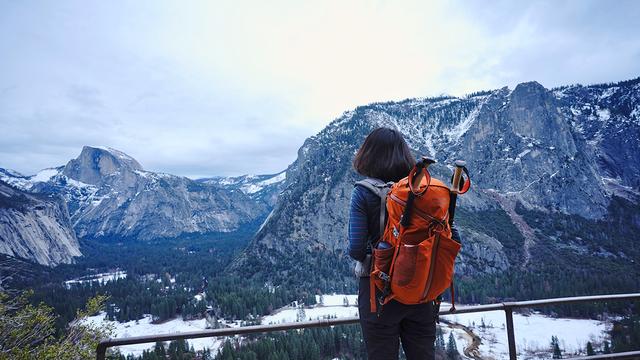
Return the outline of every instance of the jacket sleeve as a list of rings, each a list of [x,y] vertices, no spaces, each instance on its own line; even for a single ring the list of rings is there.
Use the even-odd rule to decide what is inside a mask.
[[[363,193],[363,188],[359,186],[355,186],[351,198],[349,216],[349,247],[348,251],[350,256],[357,261],[361,261],[365,259],[366,255],[368,236],[368,220],[366,208],[367,204],[366,199]]]

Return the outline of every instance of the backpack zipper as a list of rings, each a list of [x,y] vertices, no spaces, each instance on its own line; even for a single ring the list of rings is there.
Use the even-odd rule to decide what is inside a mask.
[[[416,214],[425,220],[430,221],[434,221],[441,224],[444,224],[445,219],[441,220],[436,218],[426,213],[425,213],[416,207],[414,206],[413,210],[414,210]],[[406,202],[402,200],[394,194],[390,194],[389,197],[394,201],[402,206],[406,206]]]

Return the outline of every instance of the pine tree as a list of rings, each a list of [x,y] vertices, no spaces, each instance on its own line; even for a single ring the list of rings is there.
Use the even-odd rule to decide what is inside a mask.
[[[586,349],[586,350],[588,356],[593,355],[595,355],[595,353],[592,345],[591,342],[587,342]]]
[[[298,322],[305,321],[306,319],[306,314],[304,309],[301,305],[297,312],[296,321]]]
[[[553,359],[560,359],[562,358],[562,354],[559,345],[559,341],[557,337],[556,336],[552,336],[551,344],[553,355]]]
[[[608,341],[604,341],[604,346],[603,353],[606,354],[610,354],[611,352],[610,346]]]
[[[166,356],[166,351],[165,346],[163,342],[156,342],[154,350],[155,353],[159,358],[164,359]]]
[[[459,353],[457,349],[457,345],[454,336],[453,331],[451,331],[449,337],[447,346],[446,351],[447,355],[450,359],[454,360],[459,358]]]
[[[445,350],[445,342],[443,332],[441,328],[441,327],[438,326],[436,330],[436,336],[435,345],[436,349]]]

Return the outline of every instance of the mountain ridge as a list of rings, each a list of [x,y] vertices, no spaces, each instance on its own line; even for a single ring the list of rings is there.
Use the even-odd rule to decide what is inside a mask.
[[[535,81],[519,84],[512,90],[506,87],[458,98],[452,96],[369,104],[344,113],[317,134],[307,139],[298,151],[298,158],[289,166],[283,190],[272,212],[246,250],[236,260],[229,270],[246,273],[247,265],[252,269],[252,276],[264,277],[268,281],[285,281],[268,268],[283,267],[279,261],[294,261],[295,255],[320,252],[335,259],[343,259],[346,246],[347,209],[352,185],[358,177],[351,168],[352,157],[367,134],[376,127],[387,126],[401,131],[414,154],[435,156],[440,162],[433,167],[433,175],[441,179],[448,179],[452,162],[459,158],[466,159],[474,182],[474,190],[460,198],[460,207],[476,214],[489,212],[512,224],[520,239],[513,243],[494,232],[488,232],[477,225],[461,224],[461,232],[466,240],[457,270],[463,274],[501,273],[523,261],[538,261],[529,252],[538,253],[539,246],[552,246],[543,241],[532,241],[542,230],[527,222],[518,211],[518,207],[551,215],[557,213],[591,222],[606,220],[614,196],[621,196],[635,204],[640,193],[640,151],[629,144],[640,142],[640,78],[611,84],[590,86],[576,85],[547,89]]]
[[[268,209],[265,203],[255,201],[242,192],[196,181],[185,177],[147,171],[134,159],[128,155],[112,148],[84,146],[78,157],[59,167],[45,169],[34,175],[26,176],[4,168],[0,173],[1,180],[22,191],[36,195],[59,196],[64,200],[75,235],[79,238],[101,240],[118,239],[146,240],[179,236],[183,234],[225,232],[235,231],[244,224],[255,222],[265,216]],[[38,257],[31,254],[28,258],[33,260]]]

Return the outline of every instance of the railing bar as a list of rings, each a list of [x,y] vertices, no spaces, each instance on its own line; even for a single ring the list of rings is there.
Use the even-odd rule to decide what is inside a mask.
[[[252,326],[177,333],[108,339],[100,342],[97,348],[97,360],[103,360],[107,348],[117,346],[172,340],[230,336],[308,328],[355,324],[359,322],[359,317],[347,317],[349,318],[317,320],[301,322],[269,325],[256,325]],[[455,312],[441,311],[439,315],[451,315],[502,310],[511,312],[513,308],[523,308],[561,304],[566,303],[615,301],[624,300],[640,300],[640,293],[601,295],[558,298],[480,305],[458,308]],[[597,355],[606,357],[585,357],[580,359],[603,359],[628,358],[612,356],[617,354]],[[638,356],[640,352],[631,352],[629,356]]]
[[[588,302],[601,302],[610,301],[629,300],[636,299],[640,300],[640,293],[634,293],[630,294],[597,295],[589,296],[569,297],[534,300],[522,301],[507,303],[512,307],[517,308],[552,305],[565,303]]]
[[[567,360],[590,360],[613,359],[640,359],[640,351],[632,351],[630,352],[624,352],[618,353],[604,354],[589,356],[580,357],[564,359]]]
[[[354,324],[360,320],[356,317],[349,318],[325,320],[316,320],[292,323],[288,323],[268,325],[255,325],[251,326],[208,330],[166,334],[141,336],[110,339],[100,343],[109,347],[161,341],[167,341],[183,339],[192,339],[208,337],[220,337],[279,331],[307,328]]]

